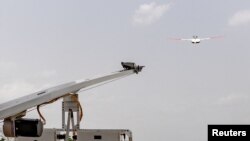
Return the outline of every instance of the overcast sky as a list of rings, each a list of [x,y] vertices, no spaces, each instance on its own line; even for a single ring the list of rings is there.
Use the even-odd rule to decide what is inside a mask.
[[[80,127],[85,128],[132,129],[135,141],[150,141],[154,140],[161,141],[198,141],[207,140],[207,124],[250,124],[250,86],[250,49],[249,45],[250,37],[250,0],[232,0],[145,0],[123,1],[112,0],[100,1],[94,0],[84,1],[76,0],[72,1],[66,0],[15,0],[9,1],[0,1],[0,103],[46,88],[69,81],[85,78],[89,78],[99,74],[109,73],[121,69],[120,61],[132,61],[147,67],[138,75],[134,75],[106,85],[80,93],[80,100],[84,109],[84,119]],[[45,106],[42,110],[47,120],[47,128],[61,128],[61,101],[52,104]],[[197,45],[186,42],[178,42],[167,40],[171,37],[181,38],[189,38],[194,35],[201,37],[224,35],[223,39],[204,41]],[[38,117],[36,111],[29,113],[27,117]]]

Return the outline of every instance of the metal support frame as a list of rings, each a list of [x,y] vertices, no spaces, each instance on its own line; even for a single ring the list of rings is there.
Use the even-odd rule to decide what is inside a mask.
[[[65,96],[63,99],[62,106],[62,128],[65,132],[66,130],[65,141],[69,138],[70,134],[70,132],[73,132],[73,136],[75,136],[76,136],[76,131],[80,129],[80,114],[79,110],[80,106],[78,100],[78,94],[70,94],[69,96]],[[65,116],[68,111],[67,122],[66,124],[65,117]],[[76,113],[76,123],[75,125],[74,118],[74,113]],[[75,138],[73,137],[73,140],[75,141]],[[70,125],[71,123],[71,127]]]

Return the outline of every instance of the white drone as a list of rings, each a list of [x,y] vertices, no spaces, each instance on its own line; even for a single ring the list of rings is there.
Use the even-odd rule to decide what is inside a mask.
[[[197,38],[199,37],[195,35],[195,36],[192,37],[194,38],[185,39],[187,38],[170,38],[171,40],[184,41],[189,41],[194,44],[198,44],[202,41],[205,40],[216,39],[224,37],[222,36],[217,36],[202,38]]]

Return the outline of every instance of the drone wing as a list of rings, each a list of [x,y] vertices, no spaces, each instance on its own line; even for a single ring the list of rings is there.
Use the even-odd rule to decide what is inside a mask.
[[[192,41],[192,39],[179,38],[168,38],[169,40],[180,41]]]
[[[217,39],[223,38],[225,36],[210,36],[212,37],[202,38],[199,40],[204,40]]]
[[[208,37],[206,38],[200,38],[201,42],[203,40],[210,40],[211,38],[212,37]]]
[[[180,40],[185,41],[192,41],[194,39],[183,39],[183,38]]]

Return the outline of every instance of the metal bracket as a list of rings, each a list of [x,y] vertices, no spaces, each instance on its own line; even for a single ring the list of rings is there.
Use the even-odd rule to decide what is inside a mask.
[[[68,140],[70,132],[73,132],[73,140],[75,141],[74,137],[76,136],[76,131],[80,129],[80,115],[79,110],[80,106],[78,102],[78,94],[70,94],[70,95],[63,98],[62,107],[62,128],[65,132],[66,131],[65,141]],[[67,122],[65,125],[65,116],[67,112],[68,114],[67,118]],[[76,125],[74,122],[74,116],[76,113]],[[71,127],[70,125],[71,123]]]

